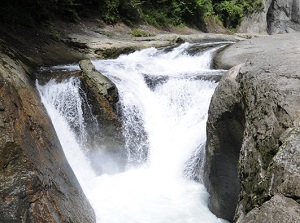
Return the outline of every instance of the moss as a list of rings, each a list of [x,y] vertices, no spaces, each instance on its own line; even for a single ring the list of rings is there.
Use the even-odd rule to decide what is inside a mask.
[[[152,34],[146,31],[139,29],[134,29],[130,32],[130,36],[131,35],[134,37],[146,37],[155,36],[155,34]]]
[[[261,154],[263,163],[263,167],[266,171],[267,170],[273,158],[277,153],[279,151],[279,147],[273,147],[269,148],[264,148],[259,150]]]
[[[57,41],[61,41],[62,40],[62,36],[60,32],[55,29],[51,27],[49,27],[47,31],[47,32],[50,36],[51,38]]]

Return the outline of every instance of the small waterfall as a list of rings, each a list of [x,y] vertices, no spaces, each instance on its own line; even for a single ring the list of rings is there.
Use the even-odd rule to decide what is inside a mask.
[[[195,171],[202,165],[206,133],[205,128],[209,103],[216,86],[215,82],[206,80],[206,76],[219,76],[223,71],[210,70],[212,54],[225,43],[215,43],[213,48],[210,44],[193,44],[185,43],[175,48],[161,49],[150,48],[127,55],[122,56],[114,60],[103,60],[93,61],[96,68],[113,81],[117,86],[120,96],[120,105],[123,117],[124,133],[126,138],[125,149],[128,154],[128,166],[125,172],[111,175],[105,174],[97,176],[94,172],[85,153],[85,117],[81,108],[84,98],[80,93],[79,79],[73,78],[57,83],[53,80],[43,86],[36,83],[44,104],[51,118],[60,140],[67,158],[96,213],[97,222],[110,223],[170,223],[204,223],[227,222],[213,215],[207,207],[208,195],[204,185],[192,179],[197,178],[201,183],[201,171]],[[77,128],[83,136],[76,137]]]
[[[83,101],[79,91],[80,81],[76,78],[71,78],[58,83],[51,79],[46,85],[42,86],[37,82],[36,85],[40,93],[42,101],[49,114],[68,161],[85,193],[90,190],[90,186],[91,182],[96,176],[86,155],[86,151],[87,133],[83,113]]]

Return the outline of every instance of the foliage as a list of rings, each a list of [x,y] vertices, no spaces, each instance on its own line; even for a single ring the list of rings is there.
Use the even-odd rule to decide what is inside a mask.
[[[246,15],[254,12],[263,10],[263,7],[262,0],[212,0],[213,8],[213,9],[215,13],[220,19],[223,23],[226,28],[231,28],[229,29],[235,28],[240,24],[242,17]]]
[[[121,21],[129,25],[133,25],[140,22],[145,22],[152,25],[159,26],[172,26],[189,25],[201,28],[203,25],[206,17],[211,15],[220,19],[227,28],[234,28],[240,23],[241,19],[244,15],[258,11],[263,9],[262,0],[147,0],[56,0],[49,0],[45,1],[37,0],[13,0],[11,1],[5,1],[0,4],[0,16],[1,22],[12,24],[21,24],[29,26],[33,26],[42,24],[54,19],[60,18],[60,19],[74,22],[78,21],[80,17],[91,15],[99,17],[109,24],[113,24]]]
[[[147,37],[154,36],[154,34],[152,34],[146,31],[139,29],[133,29],[130,34],[134,37]]]
[[[76,3],[72,0],[50,0],[46,1],[34,0],[14,0],[12,1],[5,1],[1,3],[0,8],[0,19],[4,22],[12,24],[20,24],[28,26],[37,25],[50,20],[56,17],[59,17],[65,20],[72,21],[79,19],[78,15],[76,11]]]
[[[225,0],[217,5],[215,8],[218,13],[220,18],[223,22],[226,27],[228,28],[235,27],[239,22],[240,18],[242,18],[243,14],[243,10],[242,5],[236,2]]]

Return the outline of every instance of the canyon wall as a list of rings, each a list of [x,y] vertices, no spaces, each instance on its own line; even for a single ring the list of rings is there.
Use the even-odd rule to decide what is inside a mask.
[[[300,0],[262,0],[264,8],[262,11],[255,12],[251,14],[244,17],[240,26],[238,32],[246,33],[250,33],[271,34],[269,35],[276,34],[299,32],[300,30]]]
[[[38,93],[34,86],[34,82],[27,76],[31,72],[26,65],[19,60],[20,56],[6,47],[5,44],[1,44],[0,63],[0,176],[0,222],[76,222],[90,223],[95,222],[95,215],[66,159],[54,129],[46,111],[42,104]]]
[[[217,216],[238,222],[263,222],[296,222],[300,222],[300,170],[299,166],[300,152],[299,142],[300,106],[300,68],[299,64],[300,48],[300,33],[271,36],[240,42],[229,47],[219,54],[216,64],[222,67],[235,66],[223,76],[215,92],[210,105],[207,129],[207,144],[206,185],[211,194],[210,207]]]

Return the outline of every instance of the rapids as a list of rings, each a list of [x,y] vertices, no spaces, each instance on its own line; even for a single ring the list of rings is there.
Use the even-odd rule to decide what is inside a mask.
[[[204,161],[204,152],[206,136],[205,132],[209,103],[217,83],[209,77],[218,77],[223,71],[211,69],[211,63],[214,52],[225,44],[221,42],[210,44],[195,44],[185,43],[177,47],[161,49],[149,48],[127,55],[123,55],[113,60],[93,60],[96,68],[115,83],[118,89],[120,97],[119,106],[121,110],[123,122],[123,133],[127,139],[124,146],[128,158],[126,171],[114,174],[103,173],[99,176],[93,170],[87,157],[85,145],[87,124],[84,119],[82,107],[86,102],[80,91],[80,80],[74,77],[60,82],[52,80],[44,85],[36,84],[43,102],[51,118],[69,163],[96,213],[97,222],[110,223],[214,223],[227,221],[219,219],[208,210],[208,201],[209,195],[202,183],[201,168]],[[72,70],[78,66],[71,66],[55,67],[51,69],[62,68]],[[200,182],[193,181],[196,177]]]

